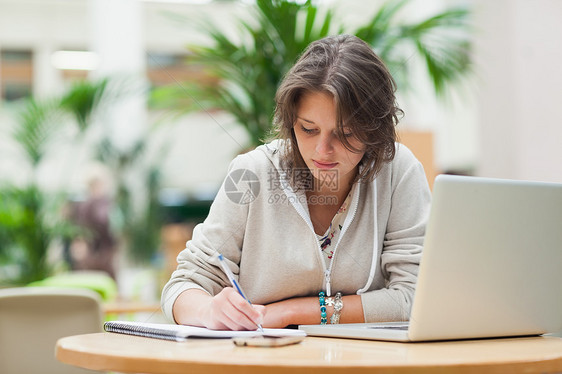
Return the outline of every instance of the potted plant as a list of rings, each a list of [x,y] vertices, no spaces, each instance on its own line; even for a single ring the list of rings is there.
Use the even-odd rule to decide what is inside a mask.
[[[300,3],[287,0],[257,0],[252,12],[255,23],[238,20],[242,35],[231,35],[225,32],[217,25],[207,21],[200,25],[213,41],[208,45],[190,45],[186,64],[204,68],[210,79],[194,80],[157,89],[153,92],[152,103],[157,107],[172,108],[180,112],[201,111],[220,109],[232,114],[236,121],[248,131],[252,147],[266,140],[271,128],[275,92],[283,76],[310,42],[335,33],[346,33],[356,35],[372,45],[376,53],[385,61],[395,77],[399,90],[408,89],[409,61],[412,56],[420,56],[424,62],[426,72],[435,89],[436,95],[442,95],[449,84],[453,83],[468,72],[470,68],[468,10],[459,8],[444,11],[419,21],[411,22],[401,20],[399,13],[408,6],[409,0],[387,1],[365,24],[355,28],[349,28],[335,21],[333,9],[324,10],[310,0]]]

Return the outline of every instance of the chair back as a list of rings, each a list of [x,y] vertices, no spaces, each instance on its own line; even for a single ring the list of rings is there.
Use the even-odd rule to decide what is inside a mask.
[[[98,332],[102,331],[102,315],[100,297],[96,292],[86,289],[78,289],[39,287],[22,287],[16,288],[0,289],[0,373],[5,374],[37,373],[48,374],[94,373],[89,371],[58,362],[55,357],[55,344],[59,338],[72,335]]]

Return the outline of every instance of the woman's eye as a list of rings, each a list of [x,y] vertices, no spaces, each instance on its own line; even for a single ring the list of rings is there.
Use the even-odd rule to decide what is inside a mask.
[[[299,126],[301,127],[301,129],[304,133],[311,134],[315,131],[313,129],[309,129],[303,126],[303,125]]]
[[[341,131],[340,133],[343,137],[348,138],[352,137],[353,136],[353,132],[350,128],[346,127],[345,127],[340,130]]]

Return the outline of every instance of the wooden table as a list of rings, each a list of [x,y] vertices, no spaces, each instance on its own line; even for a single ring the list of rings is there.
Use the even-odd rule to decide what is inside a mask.
[[[103,311],[106,315],[117,314],[130,314],[146,312],[147,313],[161,313],[161,308],[160,304],[155,303],[151,304],[140,302],[132,302],[118,301],[116,302],[112,302],[104,303],[102,307]]]
[[[527,373],[536,372],[549,373],[562,372],[562,338],[549,336],[524,338],[513,338],[423,343],[400,343],[358,340],[307,337],[301,344],[276,348],[237,347],[229,340],[192,339],[186,342],[175,342],[111,333],[96,333],[62,338],[56,344],[56,357],[61,362],[94,370],[123,372],[208,374],[217,373],[239,374],[266,373],[270,374],[283,373],[323,374],[338,373],[447,373]]]

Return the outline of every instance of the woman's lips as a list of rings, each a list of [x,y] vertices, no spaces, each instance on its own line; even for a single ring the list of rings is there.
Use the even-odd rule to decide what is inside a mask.
[[[338,163],[327,163],[314,160],[313,161],[314,164],[317,168],[322,169],[331,169],[337,166]]]

